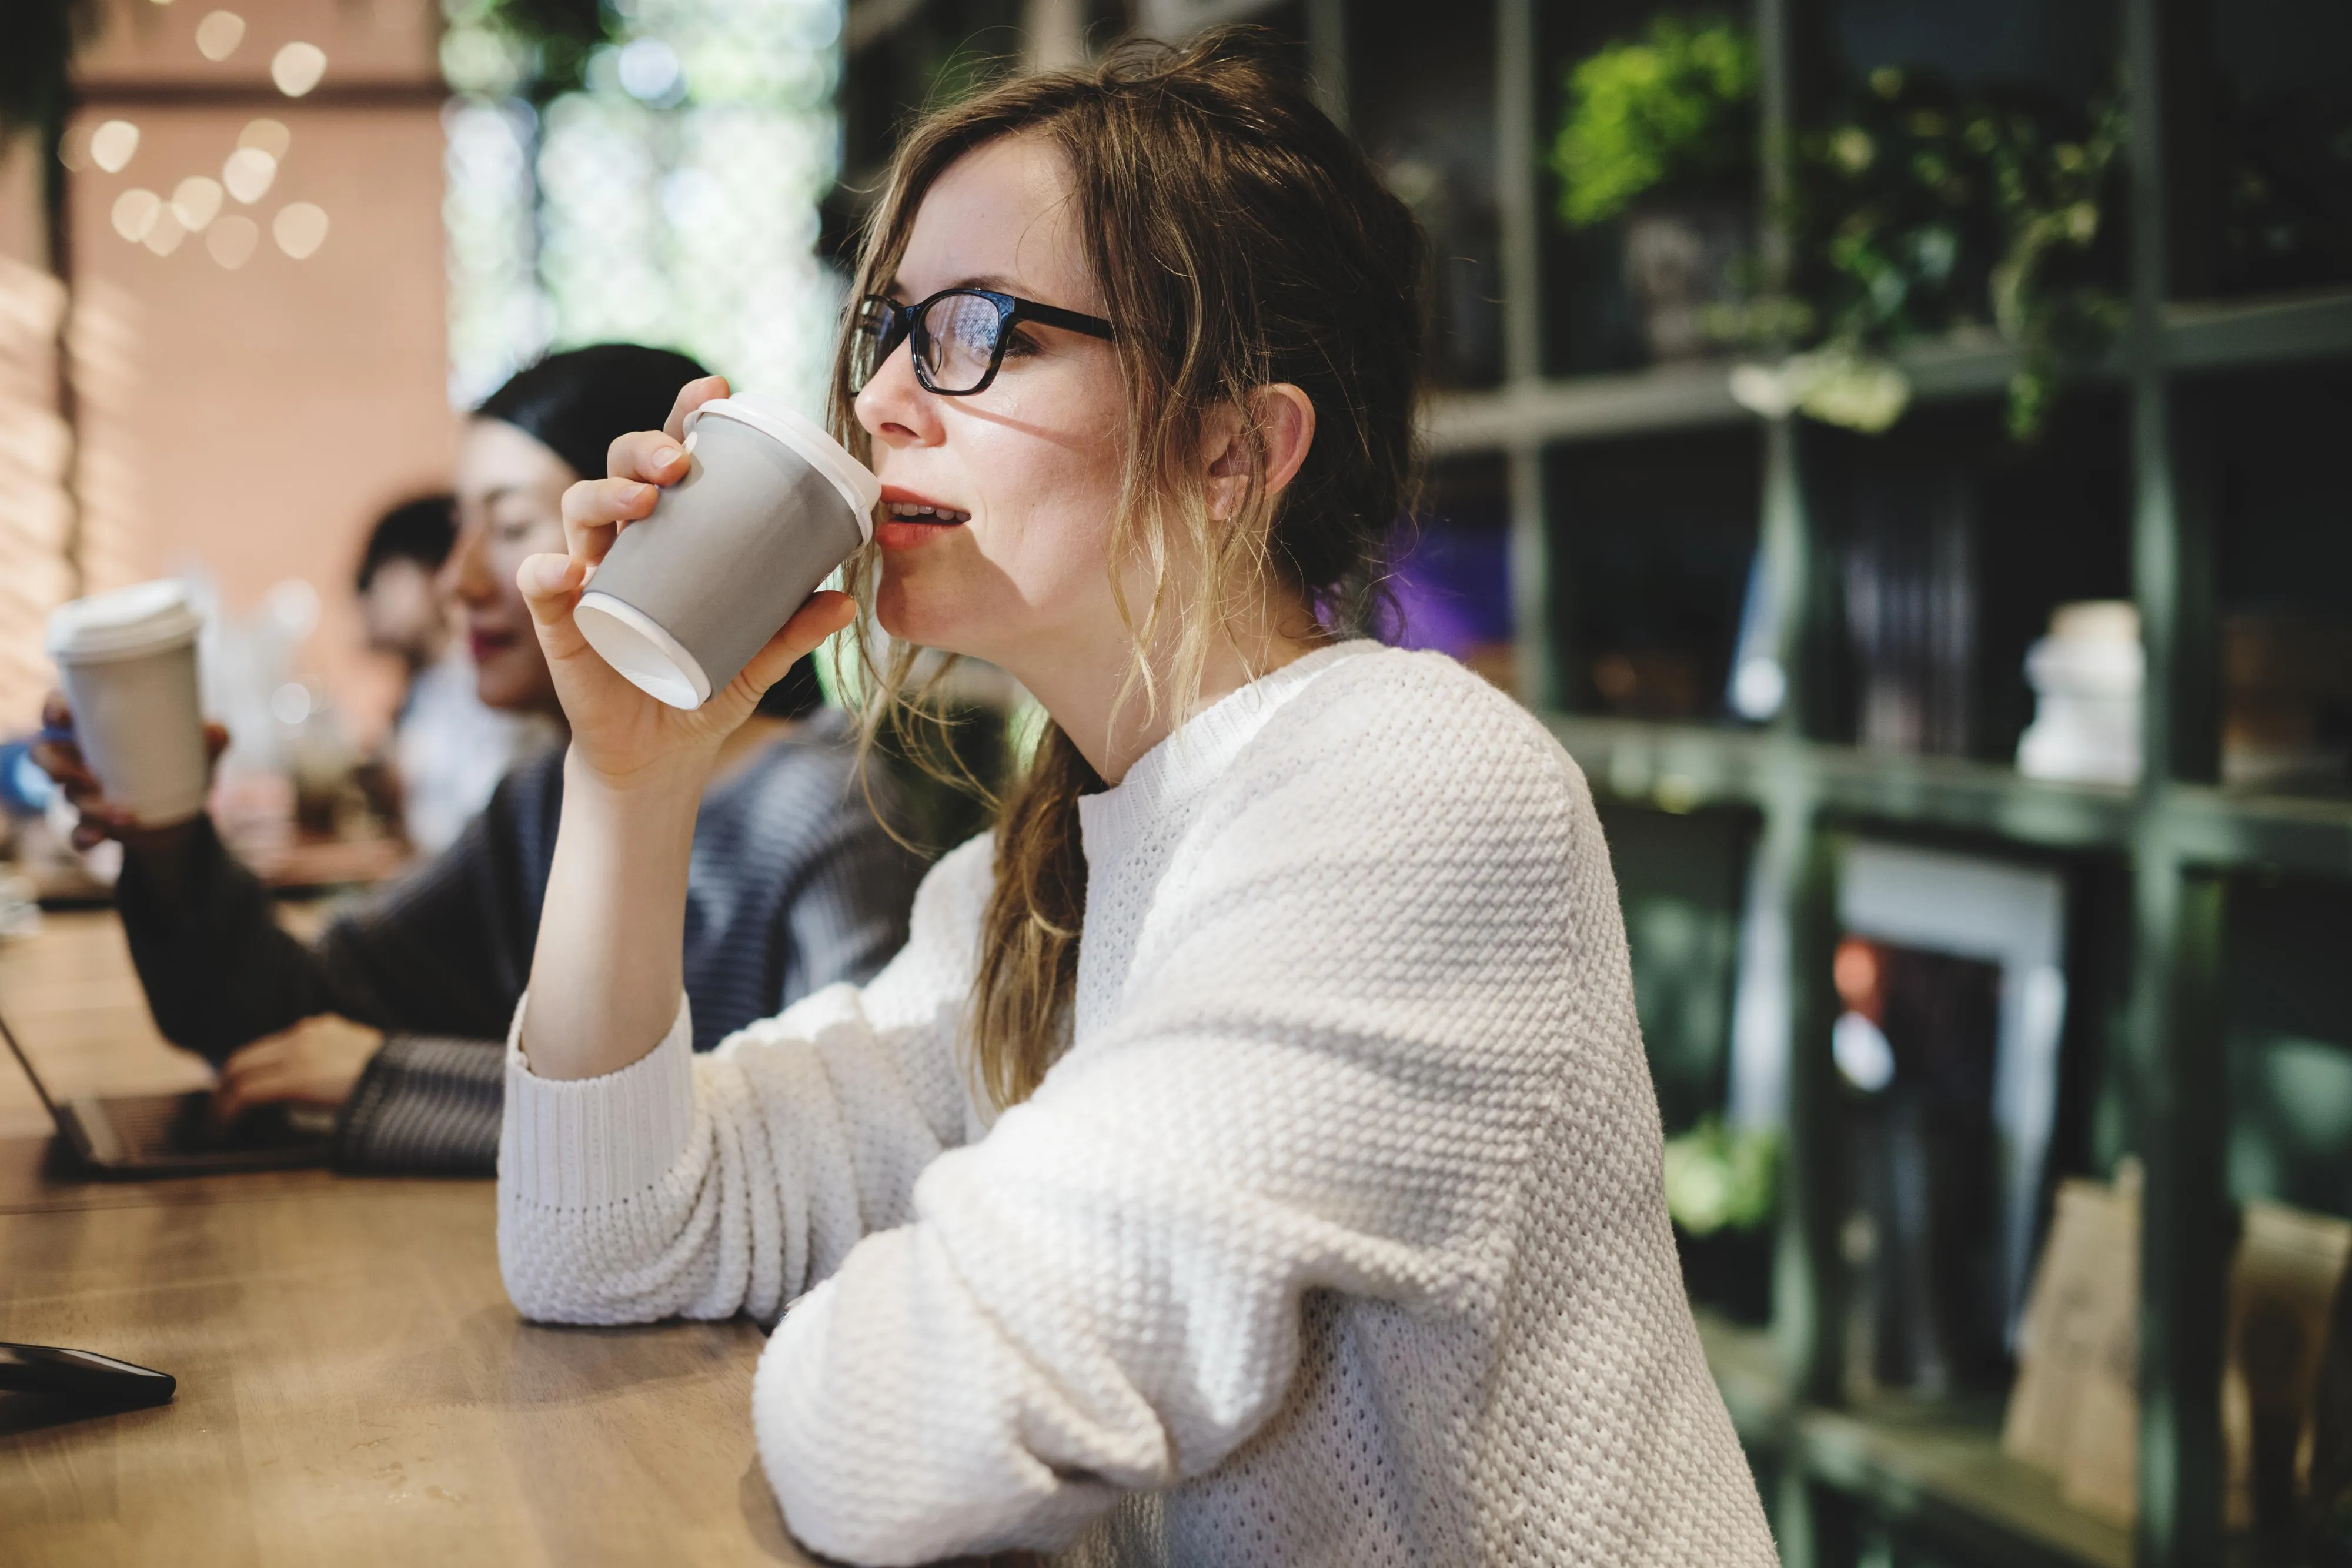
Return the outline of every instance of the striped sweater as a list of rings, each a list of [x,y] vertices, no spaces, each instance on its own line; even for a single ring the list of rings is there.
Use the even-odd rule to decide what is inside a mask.
[[[516,768],[449,851],[341,915],[310,946],[277,925],[267,891],[205,830],[184,895],[168,896],[132,857],[117,892],[130,946],[158,1025],[171,1040],[218,1061],[243,1045],[318,1013],[338,1013],[387,1032],[340,1117],[335,1159],[346,1170],[487,1176],[494,1170],[502,1108],[502,1037],[527,980],[560,816],[563,751],[558,747]],[[699,1023],[693,1045],[706,1051],[730,1032],[835,981],[864,981],[901,945],[920,863],[882,831],[859,789],[846,719],[823,709],[708,792],[698,819],[686,916],[685,985]]]

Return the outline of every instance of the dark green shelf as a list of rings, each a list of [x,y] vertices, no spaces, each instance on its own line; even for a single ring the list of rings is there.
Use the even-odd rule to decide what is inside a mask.
[[[2158,835],[2185,863],[2220,870],[2258,870],[2352,878],[2352,800],[2276,798],[2175,783],[2147,790],[2031,779],[1998,763],[1896,754],[1806,741],[1777,732],[1551,714],[1546,722],[1586,773],[1598,798],[1678,811],[1709,808],[1766,810],[1777,801],[1804,800],[1827,818],[1981,836],[2053,852],[2126,853]]]
[[[1541,380],[1488,391],[1436,394],[1426,400],[1423,413],[1423,432],[1433,453],[1446,455],[1735,423],[1758,418],[1731,397],[1728,380],[1733,361],[1684,361],[1626,373]],[[2167,305],[2162,314],[2157,361],[2168,370],[2197,371],[2352,355],[2352,291],[2331,290],[2303,296]],[[1919,404],[2000,395],[2019,365],[2017,353],[1988,331],[1968,337],[1912,346],[1895,356]],[[2076,369],[2087,379],[2114,381],[2125,374],[2128,350],[2121,343],[2100,362]]]
[[[1768,1332],[1739,1327],[1701,1311],[1698,1322],[1710,1365],[1744,1445],[1798,1468],[1809,1480],[1865,1501],[1872,1514],[1888,1523],[1933,1533],[1981,1559],[2025,1568],[2128,1568],[2133,1559],[2129,1532],[2067,1504],[2054,1478],[2003,1455],[1999,1445],[1999,1411],[1989,1405],[1956,1406],[1895,1400],[1842,1411],[1801,1406],[1791,1399]]]

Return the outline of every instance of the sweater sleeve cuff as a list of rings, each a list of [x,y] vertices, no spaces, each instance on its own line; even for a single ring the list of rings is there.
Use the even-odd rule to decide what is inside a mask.
[[[527,993],[517,1008],[506,1051],[506,1089],[499,1164],[500,1183],[515,1197],[536,1207],[568,1210],[601,1207],[635,1197],[657,1185],[688,1146],[695,1114],[690,1015],[684,997],[670,1030],[651,1052],[626,1067],[598,1078],[571,1081],[547,1080],[531,1073],[520,1047],[519,1033],[530,1000]]]

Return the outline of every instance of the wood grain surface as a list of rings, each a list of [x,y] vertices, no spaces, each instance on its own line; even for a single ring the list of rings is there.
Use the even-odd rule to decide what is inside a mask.
[[[55,1158],[37,1102],[12,1063],[0,1066],[0,1125],[41,1136],[0,1136],[0,1340],[84,1347],[174,1375],[177,1399],[162,1408],[92,1416],[32,1396],[0,1394],[0,1564],[47,1564],[809,1563],[789,1541],[754,1455],[748,1390],[763,1336],[747,1321],[586,1332],[523,1324],[506,1298],[497,1270],[491,1183],[343,1179],[315,1170],[132,1183],[87,1181]],[[154,1034],[114,916],[100,912],[50,916],[40,936],[0,946],[0,1005],[52,1084],[66,1092],[150,1092],[204,1084],[209,1070]]]
[[[748,1390],[762,1336],[748,1322],[583,1332],[523,1324],[506,1299],[496,1270],[494,1196],[489,1183],[357,1181],[265,1174],[215,1179],[201,1200],[134,1202],[134,1189],[112,1189],[113,1205],[0,1214],[0,1339],[84,1347],[171,1373],[181,1381],[170,1406],[79,1418],[29,1396],[0,1395],[0,1560],[24,1564],[799,1563],[753,1454]]]
[[[210,1084],[212,1071],[201,1058],[169,1045],[157,1032],[134,975],[121,924],[110,909],[48,913],[38,936],[0,943],[0,1011],[55,1095],[68,1096],[99,1091],[122,1095],[174,1092]],[[0,1138],[47,1137],[51,1125],[34,1091],[4,1047],[0,1049]]]
[[[0,1568],[159,1563],[179,1568],[404,1565],[814,1564],[790,1539],[754,1453],[750,1385],[764,1337],[749,1321],[587,1331],[524,1324],[507,1299],[496,1267],[494,1186],[487,1181],[393,1181],[299,1170],[140,1182],[91,1181],[60,1160],[37,1103],[13,1062],[0,1061],[0,1341],[80,1347],[168,1373],[179,1380],[172,1405],[97,1416],[34,1396],[0,1393]],[[0,1007],[58,1092],[129,1094],[184,1089],[209,1082],[209,1068],[154,1033],[115,916],[96,912],[51,916],[38,936],[0,945]],[[315,927],[326,904],[282,910],[289,927]],[[1034,1568],[1035,1558],[1014,1552],[963,1568]]]

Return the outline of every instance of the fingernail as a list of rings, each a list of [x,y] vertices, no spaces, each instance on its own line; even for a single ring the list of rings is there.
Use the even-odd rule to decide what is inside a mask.
[[[665,447],[656,450],[653,456],[654,465],[658,468],[666,468],[682,456],[681,451],[676,447]]]

